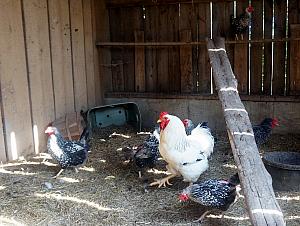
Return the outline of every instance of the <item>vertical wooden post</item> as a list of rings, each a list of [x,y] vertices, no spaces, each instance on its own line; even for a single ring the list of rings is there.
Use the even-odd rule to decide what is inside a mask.
[[[188,46],[180,46],[180,62],[181,82],[181,92],[184,93],[188,93],[192,92],[193,88],[192,66],[192,46],[190,45]],[[192,39],[191,34],[191,30],[184,30],[180,31],[180,41],[183,42],[191,42]]]
[[[145,92],[145,47],[141,46],[135,46],[135,91],[138,92]],[[136,31],[134,32],[135,42],[144,42],[144,31]]]
[[[300,93],[300,45],[300,41],[298,40],[296,41],[291,41],[290,44],[290,94],[293,95],[299,95]],[[291,24],[290,27],[291,38],[300,38],[300,24]]]

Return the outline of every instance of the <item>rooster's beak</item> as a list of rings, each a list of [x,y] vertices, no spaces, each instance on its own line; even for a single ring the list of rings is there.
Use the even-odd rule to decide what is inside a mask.
[[[158,118],[157,123],[161,123],[161,120],[159,119]]]

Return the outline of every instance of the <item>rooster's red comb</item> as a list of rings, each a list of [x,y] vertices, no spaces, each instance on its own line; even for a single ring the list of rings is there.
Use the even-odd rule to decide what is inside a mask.
[[[168,112],[161,112],[159,116],[159,118],[163,118],[164,116],[168,114]]]

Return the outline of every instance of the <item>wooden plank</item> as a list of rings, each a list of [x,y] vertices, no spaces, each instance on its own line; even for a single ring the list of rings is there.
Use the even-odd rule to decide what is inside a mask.
[[[92,5],[91,0],[86,0],[82,2],[83,4],[83,13],[84,29],[84,33],[85,61],[85,67],[86,75],[87,83],[86,81],[87,87],[87,102],[88,108],[92,108],[96,105],[95,88],[95,72],[94,63],[95,65],[94,58],[94,47],[93,37],[92,16]]]
[[[44,131],[44,127],[55,119],[54,98],[52,80],[50,45],[48,23],[47,0],[29,0],[23,2],[24,22],[27,57],[30,87],[30,94],[32,110],[32,117],[34,128],[34,135],[35,153],[44,152],[46,149],[46,141]]]
[[[212,6],[212,26],[212,37],[225,37],[225,32],[224,21],[228,20],[228,18],[225,18],[225,6],[224,2],[214,2]]]
[[[121,60],[114,60],[116,61],[112,61],[112,83],[113,91],[125,91],[125,87],[123,65],[123,61]]]
[[[261,94],[262,92],[262,62],[263,51],[262,47],[263,47],[262,43],[253,43],[252,45],[251,43],[250,70],[250,94]],[[263,37],[263,2],[261,1],[256,1],[258,2],[253,2],[252,5],[254,8],[254,16],[252,17],[251,38],[253,40],[262,39]]]
[[[300,42],[299,40],[297,41],[292,41],[290,44],[290,68],[289,66],[290,72],[290,95],[299,95],[300,93],[300,66],[299,62],[300,56]],[[290,28],[291,37],[300,37],[300,24],[292,24],[291,23]]]
[[[236,44],[234,47],[234,72],[236,77],[238,81],[238,89],[241,94],[247,94],[248,92],[248,44]],[[237,5],[237,15],[238,15],[244,12],[246,7],[248,6],[248,2],[244,3],[238,2]],[[248,32],[246,32],[243,36],[244,40],[248,40]]]
[[[298,24],[300,21],[300,4],[298,0],[289,0],[288,13],[289,28],[288,26],[289,33],[289,37],[291,37],[291,29],[290,25],[293,24]],[[292,66],[292,62],[294,58],[290,58],[291,54],[291,51],[293,51],[293,49],[290,42],[288,42],[288,46],[287,51],[288,49],[287,58],[288,56],[287,69],[287,80],[286,84],[287,88],[287,95],[292,95],[293,91],[290,91],[291,85],[292,87],[291,81],[292,83],[292,77],[291,70],[293,70],[293,69],[289,67]]]
[[[207,51],[206,46],[202,45],[198,47],[197,55],[198,75],[198,92],[202,94],[210,94],[211,92],[211,76],[209,59]],[[208,4],[199,4],[198,7],[198,14],[199,36],[199,40],[205,40],[205,38],[210,37],[210,22],[211,24],[210,17],[210,5]]]
[[[263,67],[264,65],[263,78],[263,93],[267,95],[271,95],[271,86],[272,66],[272,43],[265,43],[264,46],[264,58],[263,63],[264,61]],[[273,10],[272,1],[265,1],[264,6],[264,19],[264,38],[271,39],[272,37],[272,15],[273,17],[272,10]]]
[[[231,23],[230,18],[234,11],[234,3],[232,2],[224,2],[224,19],[223,23],[225,34],[226,40],[231,40],[235,39],[234,35],[232,35],[231,28]],[[230,61],[231,65],[233,65],[234,59],[234,46],[229,44],[226,44],[226,49],[228,57]]]
[[[146,66],[145,64],[146,70],[146,91],[149,92],[155,92],[157,89],[157,49],[151,48],[146,48],[145,54]],[[152,42],[157,41],[157,34],[159,14],[158,7],[148,7],[146,8],[145,9],[145,41],[148,42]]]
[[[181,81],[180,74],[180,56],[179,47],[173,46],[168,49],[168,64],[169,82],[169,86],[170,92],[180,92],[180,85]],[[178,41],[179,39],[178,30],[179,32],[179,5],[177,4],[173,4],[175,5],[170,5],[168,11],[168,40],[171,41]]]
[[[145,92],[145,51],[144,47],[135,47],[135,91],[138,92]],[[138,42],[143,42],[144,40],[144,31],[135,31],[135,41]]]
[[[118,25],[119,27],[117,31],[119,34],[122,41],[130,41],[134,42],[134,31],[137,30],[143,30],[142,23],[143,25],[143,14],[142,7],[133,7],[129,8],[122,8],[121,10],[121,14],[117,16],[121,17],[121,24]],[[122,55],[124,65],[123,66],[124,75],[125,89],[127,91],[134,91],[135,89],[135,84],[134,86],[135,81],[134,74],[135,65],[134,54],[135,52],[133,48],[123,48]]]
[[[49,0],[48,3],[50,31],[50,41],[51,47],[52,67],[53,79],[55,98],[55,108],[56,112],[55,117],[58,118],[64,115],[69,112],[73,112],[75,110],[74,103],[73,77],[72,72],[72,61],[70,29],[69,12],[69,7],[68,0]]]
[[[250,120],[248,114],[243,105],[237,92],[233,90],[237,90],[237,82],[235,78],[225,51],[215,51],[218,49],[225,48],[224,39],[220,38],[214,41],[208,39],[208,48],[210,59],[214,72],[213,74],[226,123],[228,133],[231,146],[235,160],[238,166],[238,172],[244,194],[248,212],[252,225],[256,226],[279,225],[283,226],[285,224],[282,213],[275,196],[272,186],[272,179],[271,177],[265,168],[260,156],[256,145]],[[272,210],[275,214],[269,214],[269,212],[259,211],[257,210]],[[227,109],[240,109],[238,110],[229,110]]]
[[[157,58],[158,78],[157,82],[158,90],[156,91],[161,92],[168,93],[169,91],[169,80],[168,63],[169,59],[168,58],[168,48],[167,48],[161,47],[163,48],[157,49]],[[168,6],[162,6],[158,8],[159,12],[159,16],[157,34],[157,41],[168,41]]]
[[[7,151],[7,156],[8,160],[14,160],[21,156],[25,156],[34,153],[31,114],[28,82],[27,75],[26,58],[25,53],[24,32],[22,24],[22,15],[21,2],[18,0],[5,0],[0,2],[0,30],[1,34],[0,45],[0,60],[1,64],[0,71],[1,95],[1,99],[3,110],[3,115],[5,131]]]
[[[73,63],[72,65],[73,69],[74,86],[75,104],[75,109],[78,113],[82,109],[87,109],[87,82],[85,66],[85,50],[84,46],[85,42],[84,32],[83,17],[83,9],[82,0],[70,0],[70,9],[71,31],[72,57]]]
[[[181,81],[181,93],[189,93],[193,91],[193,85],[192,66],[192,47],[190,46],[183,46],[181,47],[180,48],[180,61]],[[184,30],[180,31],[180,40],[186,42],[187,42],[191,41],[192,37],[191,30]]]
[[[286,74],[285,65],[285,53],[286,43],[280,42],[282,43],[274,43],[274,65],[273,69],[272,90],[272,95],[284,95],[285,93],[285,72]],[[275,25],[274,38],[285,38],[286,36],[286,21],[287,11],[286,13],[287,6],[287,2],[285,1],[275,1],[274,10],[274,20]]]
[[[111,48],[111,57],[112,85],[112,90],[115,91],[124,91],[125,87],[125,84],[121,84],[121,82],[124,82],[124,68],[123,68],[125,63],[123,59],[123,49],[121,48]],[[109,18],[113,18],[115,19],[110,19],[110,33],[111,41],[115,42],[116,41],[124,41],[122,38],[123,31],[122,33],[123,26],[122,24],[123,22],[120,15],[122,10],[120,8],[116,8],[114,9],[110,9],[109,12]],[[113,80],[118,78],[118,81]]]
[[[198,14],[197,15],[198,7],[198,3],[197,5],[191,4],[181,4],[180,7],[180,11],[179,30],[180,32],[190,30],[191,34],[191,38],[188,42],[196,41],[199,39],[199,35]],[[188,92],[197,92],[198,90],[198,83],[199,79],[198,72],[198,64],[199,54],[197,46],[192,46],[192,70],[190,71],[191,75],[191,87],[189,87],[190,91]],[[183,92],[186,88],[187,87],[181,87]],[[181,82],[185,80],[185,78],[181,78]],[[184,51],[184,47],[180,52]],[[183,76],[187,76],[185,75],[180,75]]]
[[[104,41],[111,41],[110,36],[109,11],[106,9],[104,1],[92,0],[92,16],[93,34],[94,56],[95,85],[95,97],[96,105],[100,105],[104,103],[104,92],[112,90],[112,81],[111,62],[112,64],[111,57],[111,49],[101,49],[101,51],[96,48],[95,44],[97,40]]]

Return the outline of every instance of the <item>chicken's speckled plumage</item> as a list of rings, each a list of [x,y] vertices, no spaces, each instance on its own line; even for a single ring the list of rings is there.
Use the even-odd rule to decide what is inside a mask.
[[[64,139],[57,129],[58,128],[52,127],[47,127],[50,128],[53,132],[54,133],[50,133],[48,138],[47,147],[48,151],[52,158],[56,160],[59,164],[62,169],[64,169],[68,167],[73,167],[78,166],[82,164],[86,161],[88,154],[89,147],[88,144],[85,144],[78,141],[69,141]]]
[[[211,179],[195,184],[189,186],[183,190],[179,197],[181,201],[185,201],[189,199],[200,204],[208,209],[219,209],[225,212],[229,207],[235,200],[237,194],[236,190],[236,186],[240,183],[238,176],[238,174],[234,174],[228,181],[224,180]]]

